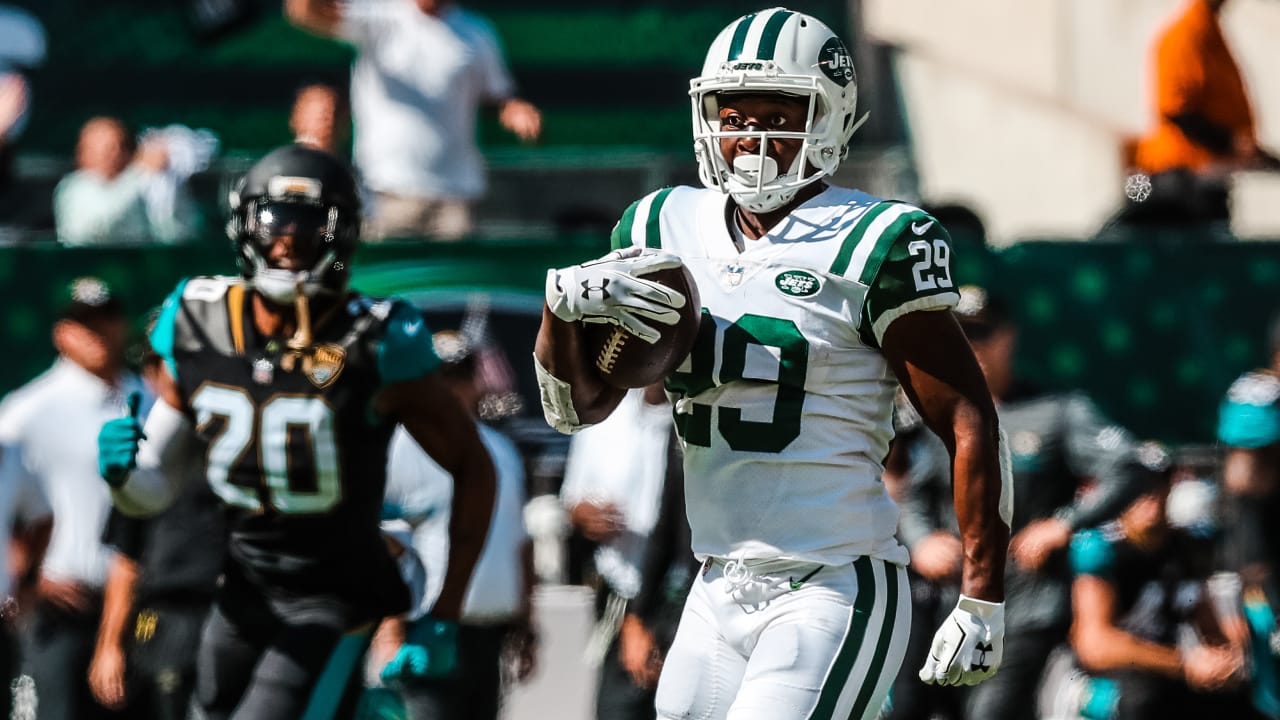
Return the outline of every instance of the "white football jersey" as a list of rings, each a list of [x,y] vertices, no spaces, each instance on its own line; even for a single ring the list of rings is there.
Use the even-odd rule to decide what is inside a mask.
[[[864,555],[904,564],[908,553],[895,539],[898,511],[882,483],[883,462],[893,435],[891,416],[896,381],[878,347],[885,330],[894,319],[909,311],[951,308],[959,299],[951,278],[949,237],[934,219],[911,205],[883,201],[857,190],[830,187],[798,208],[761,239],[747,241],[740,253],[729,230],[733,207],[727,196],[712,190],[678,187],[653,192],[630,207],[613,232],[613,245],[660,247],[681,257],[696,279],[704,318],[695,349],[666,384],[675,402],[677,427],[684,443],[687,505],[696,555],[753,559],[784,558],[840,565]]]

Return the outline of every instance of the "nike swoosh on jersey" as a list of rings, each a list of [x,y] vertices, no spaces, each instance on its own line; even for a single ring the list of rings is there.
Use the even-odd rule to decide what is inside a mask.
[[[416,335],[422,326],[422,321],[414,321],[405,324],[403,329],[406,335],[411,336]]]
[[[911,228],[914,234],[919,235],[924,235],[935,222],[931,220],[922,224],[920,223],[912,223]]]

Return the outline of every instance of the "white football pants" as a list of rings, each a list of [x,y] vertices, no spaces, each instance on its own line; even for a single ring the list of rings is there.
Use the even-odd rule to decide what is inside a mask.
[[[845,566],[828,566],[778,561],[760,563],[717,560],[705,562],[691,589],[674,642],[665,661],[657,691],[656,707],[659,720],[819,720],[838,719],[871,720],[877,717],[902,662],[910,630],[910,596],[905,568],[879,559],[862,557]]]

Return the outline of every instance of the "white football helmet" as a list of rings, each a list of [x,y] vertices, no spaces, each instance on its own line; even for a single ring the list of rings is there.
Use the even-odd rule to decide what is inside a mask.
[[[774,8],[749,14],[733,22],[721,31],[710,47],[700,76],[691,80],[692,119],[695,151],[703,185],[732,195],[738,204],[756,213],[777,210],[791,200],[800,188],[834,173],[847,154],[849,140],[862,121],[855,123],[857,84],[851,56],[841,39],[826,25],[812,16],[782,8]],[[718,96],[722,93],[776,93],[809,98],[809,110],[804,132],[751,129],[743,131],[721,131]],[[722,138],[758,137],[761,150],[759,158],[740,158],[733,166],[725,160],[718,143]],[[775,161],[766,155],[770,139],[802,139],[803,146],[791,168],[779,170]]]

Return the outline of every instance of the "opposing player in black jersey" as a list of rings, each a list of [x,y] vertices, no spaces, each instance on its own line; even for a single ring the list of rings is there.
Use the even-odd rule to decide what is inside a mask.
[[[222,585],[202,638],[196,696],[210,719],[300,718],[341,636],[408,609],[411,599],[378,529],[389,439],[398,422],[456,479],[448,570],[432,616],[445,625],[454,620],[488,528],[494,493],[494,471],[469,416],[434,373],[439,363],[420,312],[402,301],[374,299],[346,289],[350,263],[358,242],[359,202],[353,174],[334,156],[300,146],[286,146],[267,154],[248,172],[231,199],[233,218],[230,231],[238,252],[241,276],[185,279],[165,302],[150,341],[170,370],[144,429],[127,418],[107,423],[100,438],[100,464],[120,510],[138,515],[157,512],[171,502],[184,465],[203,462],[208,481],[230,511],[230,538]]]

